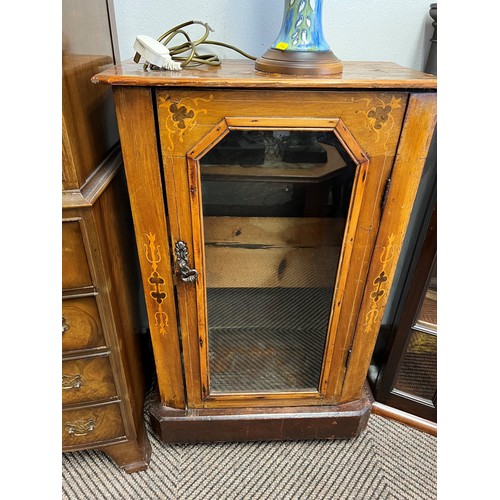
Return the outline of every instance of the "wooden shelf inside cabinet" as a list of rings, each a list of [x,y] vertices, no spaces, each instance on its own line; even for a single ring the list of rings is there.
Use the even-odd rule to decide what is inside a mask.
[[[200,170],[202,176],[207,179],[220,180],[243,180],[256,181],[260,180],[267,181],[289,182],[312,183],[317,184],[326,180],[342,172],[346,165],[339,153],[333,146],[323,145],[327,153],[329,153],[327,162],[307,163],[291,163],[277,159],[258,165],[211,164],[201,161]]]
[[[264,439],[344,438],[357,436],[366,426],[372,403],[364,383],[389,292],[436,119],[436,78],[389,63],[345,63],[341,76],[268,75],[255,70],[252,62],[226,60],[217,68],[186,69],[180,72],[147,71],[128,61],[96,75],[92,81],[112,85],[116,108],[158,383],[158,400],[149,413],[155,431],[164,442],[220,441]],[[293,162],[283,152],[294,141]],[[245,138],[263,140],[255,146],[240,139]]]

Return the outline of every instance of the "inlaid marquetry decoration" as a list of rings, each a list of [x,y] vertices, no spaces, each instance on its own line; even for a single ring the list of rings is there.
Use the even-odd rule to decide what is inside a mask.
[[[375,132],[376,136],[375,142],[379,142],[381,139],[381,133],[384,133],[385,145],[391,135],[392,128],[395,126],[395,121],[391,113],[396,109],[400,108],[402,99],[392,96],[389,102],[380,98],[363,99],[359,100],[366,103],[367,110],[364,113],[366,117],[366,127],[371,131]]]
[[[164,97],[159,96],[159,108],[166,108],[167,112],[167,116],[164,122],[165,126],[169,133],[168,138],[169,143],[167,149],[172,152],[175,141],[183,142],[185,133],[190,131],[196,124],[197,117],[201,113],[206,114],[207,110],[199,107],[199,103],[204,102],[210,102],[213,98],[212,94],[208,99],[204,98],[192,98],[186,97],[176,101],[170,100],[170,96]]]
[[[386,284],[389,278],[387,272],[388,264],[393,260],[394,256],[395,247],[394,245],[395,235],[391,234],[388,238],[387,246],[384,247],[379,259],[382,265],[379,273],[372,283],[373,289],[370,294],[371,302],[371,307],[365,316],[364,331],[366,333],[370,333],[375,322],[379,314],[379,301],[387,292]]]
[[[165,282],[158,271],[158,265],[161,260],[160,246],[155,244],[156,235],[152,233],[146,234],[148,240],[148,244],[144,243],[147,262],[148,261],[151,265],[151,272],[148,280],[152,288],[149,292],[150,297],[156,302],[156,311],[154,316],[155,320],[155,324],[158,328],[159,333],[163,334],[167,333],[166,328],[168,325],[168,317],[163,308],[163,302],[166,297],[166,293],[161,289]]]

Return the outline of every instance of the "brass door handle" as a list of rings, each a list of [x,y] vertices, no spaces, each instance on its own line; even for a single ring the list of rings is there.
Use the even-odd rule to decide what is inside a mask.
[[[188,266],[188,252],[187,245],[182,241],[178,241],[175,245],[175,251],[177,259],[177,266],[178,270],[177,275],[185,282],[194,282],[198,279],[198,274],[197,270]]]
[[[76,436],[84,436],[95,429],[95,418],[91,418],[84,420],[84,419],[73,422],[65,422],[65,430],[70,434]]]
[[[83,384],[83,376],[82,378],[80,374],[75,374],[77,375],[62,375],[62,389],[65,390],[77,389],[81,387]]]
[[[70,325],[67,323],[67,319],[63,316],[62,317],[62,334],[63,334],[70,329]]]

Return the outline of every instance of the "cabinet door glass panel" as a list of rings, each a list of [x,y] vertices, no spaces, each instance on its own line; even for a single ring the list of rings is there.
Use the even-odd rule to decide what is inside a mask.
[[[207,304],[210,393],[236,393],[317,391],[319,383],[337,273],[356,168],[354,163],[345,153],[332,132],[302,131],[249,131],[233,130],[200,160],[202,190]]]

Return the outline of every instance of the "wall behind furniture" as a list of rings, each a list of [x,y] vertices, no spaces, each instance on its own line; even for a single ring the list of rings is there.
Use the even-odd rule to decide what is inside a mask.
[[[429,50],[432,33],[432,20],[429,15],[430,0],[324,0],[323,21],[325,35],[333,51],[341,60],[374,61],[390,61],[418,70],[423,70]],[[133,44],[137,34],[148,35],[156,38],[175,25],[191,20],[207,22],[214,31],[209,39],[231,44],[257,57],[261,55],[271,46],[280,28],[283,14],[283,0],[214,0],[207,1],[190,0],[114,0],[120,54],[123,61],[134,56]],[[217,47],[208,47],[207,51],[216,53],[223,58],[242,58],[238,53]],[[196,39],[203,31],[203,27],[189,28],[189,35]],[[181,43],[182,39],[179,37],[175,40]]]

